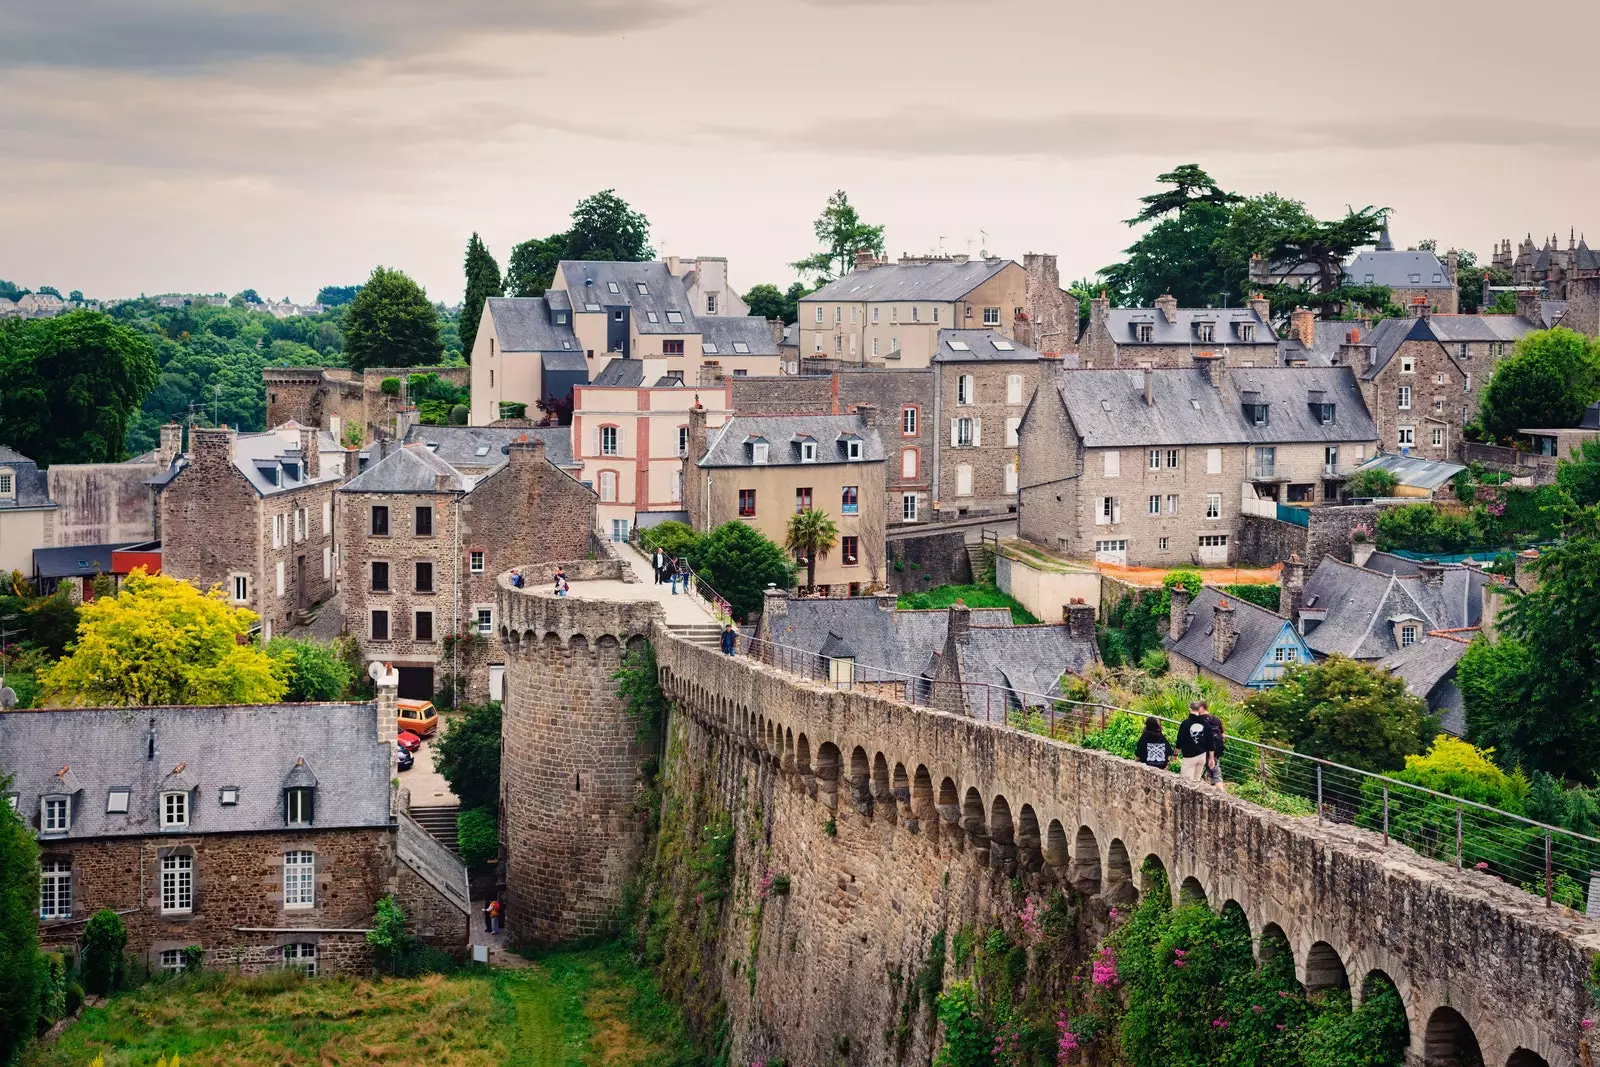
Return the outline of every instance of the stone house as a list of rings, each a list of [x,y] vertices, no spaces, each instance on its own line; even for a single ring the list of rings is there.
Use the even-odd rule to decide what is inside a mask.
[[[262,373],[267,392],[267,426],[277,426],[289,421],[329,431],[335,443],[360,445],[382,440],[401,440],[416,416],[405,385],[413,375],[430,374],[458,387],[468,387],[468,368],[435,366],[403,368],[368,368],[359,373],[339,368],[267,367]],[[384,393],[383,382],[392,378],[402,381],[399,393]]]
[[[1363,395],[1377,428],[1378,439],[1384,449],[1441,461],[1451,457],[1473,409],[1473,391],[1484,379],[1454,357],[1435,335],[1426,316],[1381,320],[1365,336],[1352,328],[1335,361],[1358,369]]]
[[[1290,665],[1313,662],[1312,652],[1289,619],[1243,599],[1231,598],[1214,586],[1206,586],[1192,599],[1180,585],[1172,590],[1168,633],[1164,641],[1172,673],[1182,677],[1209,677],[1224,683],[1237,697],[1275,686]]]
[[[1437,314],[1456,314],[1459,309],[1459,293],[1456,272],[1457,257],[1455,251],[1448,252],[1444,262],[1432,251],[1393,249],[1386,231],[1374,249],[1357,253],[1345,266],[1345,283],[1354,286],[1382,286],[1390,289],[1390,302],[1404,309],[1421,308]]]
[[[1264,367],[1278,365],[1278,339],[1270,322],[1270,303],[1259,297],[1243,308],[1179,308],[1173,296],[1158,297],[1153,308],[1112,308],[1104,295],[1091,300],[1090,319],[1078,343],[1080,366],[1085,369],[1130,368],[1178,368],[1191,366],[1198,357],[1221,357],[1228,366]]]
[[[206,966],[237,967],[246,973],[290,965],[315,973],[369,974],[372,957],[364,936],[379,897],[393,893],[419,935],[438,947],[459,951],[468,941],[470,904],[461,862],[394,806],[390,780],[394,777],[395,689],[381,686],[376,704],[77,709],[11,712],[0,730],[0,762],[13,777],[4,797],[39,839],[41,875],[38,912],[44,946],[71,948],[97,909],[117,911],[128,932],[127,951],[156,972],[183,971],[186,950],[198,949]]]
[[[942,710],[988,721],[1007,721],[1025,726],[1027,716],[1050,717],[1056,699],[1062,695],[1061,680],[1065,674],[1080,675],[1099,658],[1095,632],[1096,608],[1081,602],[1063,606],[1063,624],[1013,625],[1008,617],[999,625],[974,624],[971,609],[959,603],[950,607],[944,645],[933,667],[932,704]]]
[[[1560,325],[1591,337],[1600,336],[1600,254],[1590,249],[1575,231],[1570,232],[1567,248],[1561,248],[1554,234],[1541,247],[1535,247],[1530,233],[1513,256],[1509,239],[1504,240],[1493,254],[1492,265],[1511,272],[1518,295],[1518,312],[1546,326]],[[1489,296],[1486,279],[1485,298]]]
[[[0,571],[31,575],[34,571],[34,551],[54,546],[57,505],[50,495],[47,473],[40,470],[35,461],[10,448],[0,445]]]
[[[694,530],[702,533],[730,521],[746,521],[780,546],[784,544],[790,517],[810,507],[825,512],[839,530],[839,544],[816,564],[815,580],[820,593],[855,595],[881,587],[886,576],[885,513],[873,503],[884,498],[885,450],[872,405],[859,405],[853,415],[734,415],[715,430],[709,430],[704,407],[691,408],[688,453],[684,460],[684,503]],[[802,565],[796,579],[803,582],[807,573]]]
[[[1018,487],[1018,429],[1027,403],[1057,361],[1044,361],[1039,353],[993,330],[939,330],[932,363],[937,373],[937,388],[931,413],[939,439],[933,454],[933,486],[935,518],[1015,512]]]
[[[946,329],[992,330],[1012,340],[1057,353],[1069,349],[1075,338],[1078,301],[1060,288],[1054,256],[1028,255],[1024,264],[995,257],[904,257],[890,265],[861,253],[854,270],[801,299],[799,308],[800,360],[819,358],[863,365],[882,361],[895,368],[928,367],[937,349],[939,331]]]
[[[233,605],[249,608],[260,616],[263,641],[293,626],[297,614],[327,599],[334,591],[338,561],[335,535],[335,490],[345,477],[346,454],[328,433],[291,422],[266,432],[240,434],[229,428],[190,428],[190,449],[155,477],[163,572],[205,590],[220,585]]]
[[[549,460],[544,441],[518,439],[482,458],[499,454],[502,461],[483,474],[464,474],[422,441],[388,451],[340,489],[343,626],[367,656],[395,665],[402,697],[428,700],[456,680],[467,701],[501,698],[504,661],[495,634],[495,576],[513,566],[585,559],[593,545],[595,495]],[[544,582],[549,575],[529,573],[529,582]]]
[[[1376,432],[1349,368],[1267,367],[1224,369],[1218,357],[1192,369],[1066,371],[1036,393],[1019,427],[1022,480],[1019,489],[1019,536],[1065,555],[1112,563],[1155,566],[1222,565],[1238,560],[1241,515],[1273,513],[1278,505],[1310,505],[1335,500],[1350,471],[1376,450]]]
[[[507,426],[481,427],[413,424],[407,430],[401,443],[421,445],[465,476],[483,475],[505,463],[512,443],[537,440],[544,444],[547,460],[575,478],[581,477],[582,463],[574,458],[571,447],[571,428],[566,426],[523,427]],[[363,456],[370,465],[373,456],[369,452]],[[379,451],[378,459],[387,453]]]

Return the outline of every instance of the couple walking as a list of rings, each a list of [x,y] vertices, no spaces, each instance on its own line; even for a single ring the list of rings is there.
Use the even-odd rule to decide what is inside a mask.
[[[678,586],[681,582],[687,591],[689,571],[686,562],[681,558],[674,560],[669,557],[658,547],[654,550],[651,560],[655,578],[655,584],[671,584],[674,596],[678,591]]]
[[[1163,769],[1171,764],[1174,746],[1180,758],[1183,777],[1220,786],[1222,782],[1220,763],[1224,750],[1225,732],[1221,719],[1209,713],[1206,702],[1197,700],[1190,703],[1188,716],[1179,724],[1176,747],[1167,739],[1159,719],[1154,716],[1147,717],[1143,732],[1136,746],[1135,757],[1140,762]]]

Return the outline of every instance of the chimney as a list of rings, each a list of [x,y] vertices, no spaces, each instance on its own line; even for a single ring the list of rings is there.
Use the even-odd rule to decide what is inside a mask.
[[[318,435],[318,429],[311,427],[299,427],[299,440],[305,477],[309,480],[320,476],[320,461]]]
[[[1216,663],[1225,663],[1237,643],[1238,635],[1235,617],[1236,608],[1224,597],[1219,598],[1213,610],[1213,658]]]
[[[1452,248],[1446,254],[1445,260],[1446,276],[1451,285],[1457,285],[1457,276],[1459,257],[1457,250]]]
[[[1076,640],[1095,641],[1096,608],[1087,604],[1080,596],[1071,599],[1064,609],[1065,622],[1070,636]]]
[[[680,257],[674,255],[664,257],[664,261],[671,276],[678,277],[683,273],[680,269]]]
[[[211,428],[192,427],[190,433],[190,469],[207,469],[218,470],[232,464],[236,432],[229,427]]]
[[[1423,578],[1426,586],[1432,588],[1442,588],[1445,570],[1442,565],[1435,563],[1419,563],[1418,568],[1420,574]]]
[[[1158,296],[1154,302],[1157,309],[1161,311],[1168,325],[1173,325],[1177,322],[1176,313],[1178,305],[1175,297],[1169,293]]]
[[[862,428],[869,429],[875,425],[876,405],[869,403],[860,403],[855,406],[854,410],[860,421]]]
[[[1213,387],[1221,389],[1223,383],[1225,371],[1225,359],[1220,353],[1209,351],[1196,353],[1193,358],[1195,366],[1203,371]]]
[[[696,394],[694,403],[689,412],[689,445],[687,458],[692,463],[697,461],[704,454],[705,442],[707,434],[707,415]]]
[[[1431,317],[1431,309],[1424,297],[1419,296],[1413,298],[1409,306],[1409,310],[1411,318],[1421,318],[1425,319]]]
[[[1340,346],[1334,359],[1336,365],[1348,366],[1360,371],[1376,361],[1376,349],[1372,344],[1361,342],[1361,332],[1359,328],[1353,328],[1347,332],[1345,340]]]
[[[1303,599],[1307,567],[1298,554],[1292,553],[1289,558],[1283,565],[1280,590],[1279,613],[1289,619],[1292,625],[1296,626]]]
[[[397,729],[398,672],[392,665],[374,660],[369,668],[369,676],[374,679],[376,691],[377,737],[379,743],[388,745],[392,751]]]
[[[1290,316],[1290,334],[1308,349],[1313,347],[1315,342],[1315,314],[1307,308],[1297,307],[1292,312]]]
[[[880,265],[871,249],[856,249],[854,256],[854,269],[869,269]]]
[[[1271,318],[1271,302],[1261,294],[1257,293],[1253,295],[1250,301],[1250,306],[1263,324],[1270,324]]]
[[[965,645],[969,643],[970,633],[970,610],[961,599],[957,599],[949,608],[949,619],[948,624],[949,634],[957,645]]]
[[[1103,288],[1100,295],[1090,298],[1090,316],[1088,338],[1099,337],[1106,327],[1106,322],[1110,308],[1110,302]]]
[[[1537,327],[1542,327],[1542,297],[1539,291],[1535,289],[1519,289],[1516,293],[1516,314],[1531,321]]]
[[[774,587],[764,590],[762,601],[761,615],[757,623],[757,635],[769,643],[777,640],[775,633],[788,614],[789,596],[787,590]]]
[[[1539,586],[1539,579],[1535,566],[1541,556],[1537,548],[1529,548],[1517,554],[1514,558],[1514,571],[1513,580],[1517,589],[1524,593],[1535,592]]]
[[[1189,616],[1190,594],[1185,587],[1178,585],[1171,590],[1171,601],[1169,611],[1169,635],[1175,642],[1183,637],[1189,625]]]
[[[1143,369],[1143,384],[1144,402],[1147,407],[1152,407],[1154,403],[1153,398],[1153,390],[1154,372],[1152,368],[1148,367]]]
[[[170,466],[175,457],[182,452],[183,426],[174,421],[162,425],[159,430],[159,442],[155,461],[164,469]]]
[[[397,409],[394,418],[394,438],[398,441],[404,441],[410,427],[417,423],[417,410],[413,407],[404,407]]]

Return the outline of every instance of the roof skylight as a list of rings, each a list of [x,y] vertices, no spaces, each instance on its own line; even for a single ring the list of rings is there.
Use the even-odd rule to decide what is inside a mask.
[[[970,347],[966,342],[958,340],[951,340],[947,343],[951,349],[957,351],[970,351]]]
[[[996,339],[993,343],[993,347],[997,350],[1004,351],[1011,351],[1015,349],[1010,341]]]
[[[684,321],[682,311],[668,311],[666,313],[667,322],[671,323],[681,323]]]

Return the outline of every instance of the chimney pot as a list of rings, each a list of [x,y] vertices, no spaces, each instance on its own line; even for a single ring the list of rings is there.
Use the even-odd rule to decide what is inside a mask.
[[[1213,658],[1216,663],[1224,663],[1231,654],[1237,642],[1238,636],[1235,617],[1236,609],[1224,596],[1219,598],[1213,610]]]
[[[1171,600],[1169,612],[1169,636],[1175,641],[1181,639],[1186,632],[1189,624],[1188,611],[1191,597],[1187,589],[1180,585],[1171,589]]]

